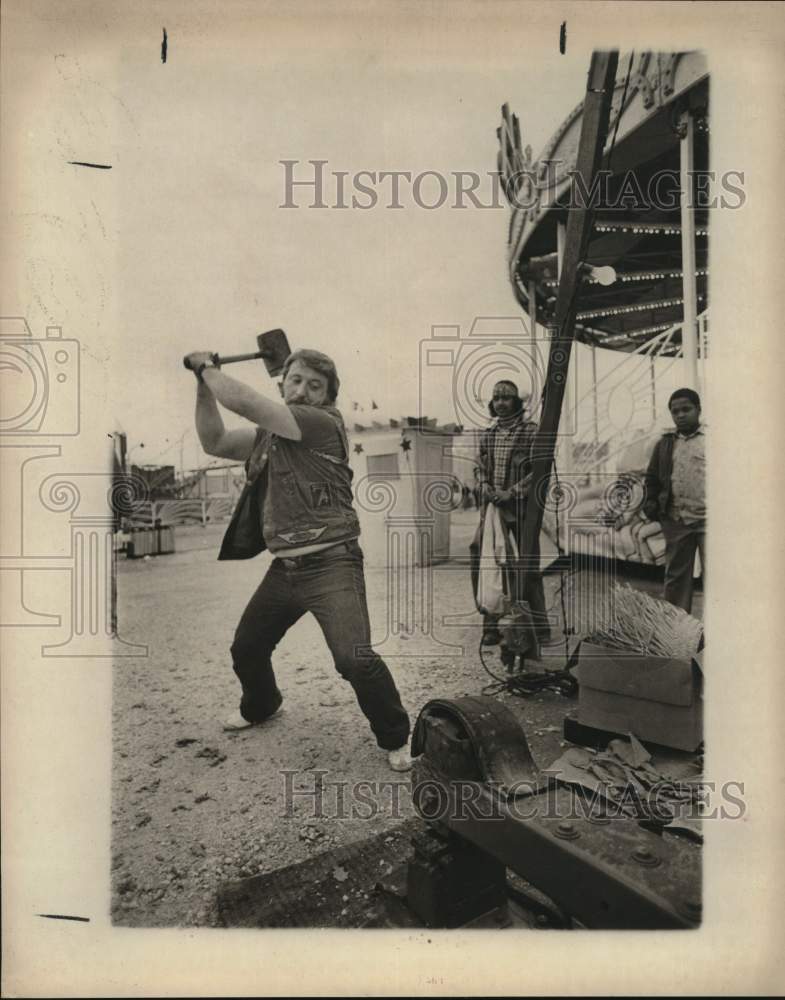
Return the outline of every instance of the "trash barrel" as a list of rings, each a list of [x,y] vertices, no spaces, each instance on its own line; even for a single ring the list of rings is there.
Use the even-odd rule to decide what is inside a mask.
[[[174,527],[171,525],[158,525],[155,530],[156,534],[156,555],[165,554],[171,554],[175,552],[175,546]]]
[[[128,558],[141,558],[147,555],[153,554],[155,533],[154,529],[145,528],[132,529],[130,541],[128,545]]]

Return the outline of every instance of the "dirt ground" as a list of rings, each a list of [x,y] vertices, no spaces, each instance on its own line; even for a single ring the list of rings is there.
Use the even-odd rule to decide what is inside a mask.
[[[239,686],[230,666],[229,648],[237,619],[269,563],[267,554],[245,562],[215,561],[223,526],[177,528],[177,553],[145,560],[120,559],[118,577],[119,632],[124,640],[148,645],[148,657],[117,660],[114,671],[113,714],[112,919],[123,926],[215,926],[216,892],[222,883],[274,870],[389,830],[413,816],[409,776],[393,772],[373,739],[350,688],[336,672],[315,620],[305,617],[286,636],[273,657],[277,679],[284,696],[283,710],[265,725],[239,733],[223,733],[220,722],[239,705]],[[433,569],[434,635],[420,629],[408,633],[390,621],[389,576],[384,566],[365,566],[373,643],[392,671],[413,724],[422,706],[431,698],[481,694],[490,681],[478,654],[480,618],[473,607],[467,566],[452,561]],[[577,702],[552,692],[528,698],[500,695],[522,723],[538,766],[547,766],[561,753],[563,717]],[[477,515],[468,510],[454,516],[451,552],[464,557]],[[559,577],[546,577],[546,596],[554,604]],[[660,584],[646,576],[632,582],[656,593]],[[498,670],[498,653],[490,662]]]

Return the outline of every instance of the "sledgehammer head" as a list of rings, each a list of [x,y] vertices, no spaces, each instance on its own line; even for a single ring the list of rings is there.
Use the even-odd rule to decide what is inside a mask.
[[[285,362],[291,351],[285,332],[281,329],[273,329],[257,336],[257,343],[260,355],[264,362],[269,375],[274,378],[281,373]]]

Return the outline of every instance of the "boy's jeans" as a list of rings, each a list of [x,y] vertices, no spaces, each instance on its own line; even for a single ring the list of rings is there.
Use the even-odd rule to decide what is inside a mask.
[[[405,745],[409,735],[409,720],[390,672],[385,663],[370,647],[370,627],[367,608],[362,551],[355,540],[317,553],[293,559],[275,558],[263,580],[242,615],[231,650],[234,669],[242,685],[241,713],[248,721],[259,722],[273,714],[283,701],[271,665],[271,654],[287,630],[307,612],[311,612],[319,623],[340,675],[352,685],[359,705],[369,722],[379,746],[389,751]]]
[[[666,545],[665,564],[664,599],[691,614],[693,595],[693,576],[696,548],[700,554],[704,591],[706,583],[705,523],[690,526],[668,518],[661,518],[660,522]]]

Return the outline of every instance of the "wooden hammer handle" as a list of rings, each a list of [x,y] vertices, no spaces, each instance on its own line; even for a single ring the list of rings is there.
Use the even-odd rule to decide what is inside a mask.
[[[215,353],[211,355],[212,363],[217,366],[222,366],[228,364],[250,360],[260,359],[265,356],[265,352],[259,351],[252,353],[222,357]],[[184,367],[191,370],[191,367],[187,355],[183,360]]]

